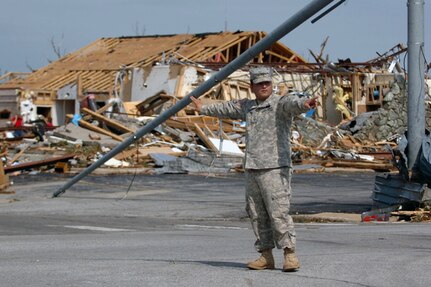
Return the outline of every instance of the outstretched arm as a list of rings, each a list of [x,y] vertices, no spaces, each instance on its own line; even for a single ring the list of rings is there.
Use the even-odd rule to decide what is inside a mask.
[[[202,106],[203,104],[201,100],[192,96],[190,98],[192,101],[194,105],[195,110],[199,112],[201,112]]]
[[[190,97],[193,103],[195,110],[205,115],[218,117],[220,118],[243,119],[245,119],[245,106],[248,99],[228,101],[226,102],[207,105],[204,105],[201,100],[193,97]]]
[[[291,116],[295,116],[308,111],[309,109],[314,108],[318,105],[317,98],[319,97],[300,97],[296,95],[286,95],[284,96],[283,97],[283,110],[291,115]]]

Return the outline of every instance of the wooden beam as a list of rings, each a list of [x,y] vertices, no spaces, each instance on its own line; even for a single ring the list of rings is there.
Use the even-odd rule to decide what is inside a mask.
[[[382,170],[393,170],[395,169],[394,165],[390,163],[378,162],[369,162],[350,160],[332,160],[323,164],[323,166],[328,167],[339,167],[354,168],[363,169]]]
[[[193,126],[194,128],[194,130],[198,136],[210,150],[214,151],[214,152],[218,153],[218,149],[214,145],[208,138],[201,128],[199,126],[196,122]]]
[[[114,102],[115,101],[111,101],[111,102],[107,104],[101,108],[96,111],[96,113],[101,114],[102,114],[108,110],[109,108],[113,106]]]
[[[269,50],[266,50],[265,53],[271,55],[275,56],[288,62],[289,63],[291,62],[292,58],[288,58],[284,56]]]
[[[131,129],[119,123],[93,111],[86,108],[82,108],[82,111],[90,115],[94,118],[99,120],[105,123],[106,125],[118,130],[124,133],[134,133],[134,130]]]
[[[98,114],[102,114],[110,108],[114,103],[113,101],[112,101],[96,111],[94,111]],[[85,120],[87,120],[91,118],[91,115],[87,115],[82,118]]]
[[[5,170],[3,166],[3,163],[0,159],[0,191],[2,191],[6,189],[10,184],[9,180],[9,176],[5,174]]]
[[[69,154],[61,156],[60,156],[37,161],[23,163],[21,164],[9,166],[4,167],[4,173],[8,173],[20,170],[48,165],[53,164],[57,162],[64,161],[62,162],[67,161],[75,157],[75,154]]]
[[[15,154],[13,158],[10,160],[9,164],[12,164],[20,158],[24,153],[28,147],[29,146],[25,146],[19,153]]]
[[[206,121],[204,122],[206,123],[199,122],[193,121],[195,120],[189,121],[188,122],[185,120],[176,118],[174,119],[169,119],[165,122],[167,126],[180,129],[187,130],[196,123],[199,127],[203,128],[206,126],[210,129],[214,131],[216,131],[219,129],[218,122],[213,122],[213,123]],[[226,132],[245,132],[242,130],[240,130],[236,129],[234,131],[233,125],[229,120],[223,119],[223,130]]]
[[[121,141],[125,140],[122,137],[112,133],[90,123],[86,122],[86,121],[81,119],[81,120],[78,121],[79,125],[93,131],[109,136],[116,140]],[[73,119],[73,115],[71,114],[69,114],[65,116],[69,119]]]

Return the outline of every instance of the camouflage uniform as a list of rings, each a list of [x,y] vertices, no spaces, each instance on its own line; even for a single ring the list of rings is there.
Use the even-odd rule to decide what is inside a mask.
[[[278,248],[295,248],[295,232],[292,219],[289,214],[291,190],[290,182],[292,168],[290,139],[293,117],[308,110],[304,105],[307,99],[289,95],[279,96],[274,93],[263,102],[259,103],[255,100],[246,99],[236,100],[218,104],[204,105],[201,110],[203,114],[225,118],[245,120],[247,125],[246,132],[245,172],[246,178],[246,209],[251,221],[257,239],[255,246],[258,251],[274,248],[274,241]]]

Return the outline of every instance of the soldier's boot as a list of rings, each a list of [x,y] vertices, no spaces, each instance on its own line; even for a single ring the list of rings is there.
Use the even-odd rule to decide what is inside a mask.
[[[300,264],[298,259],[293,249],[285,248],[284,251],[284,262],[282,271],[285,272],[293,272],[300,268]]]
[[[254,270],[275,269],[274,258],[272,253],[272,249],[266,249],[268,250],[263,250],[260,257],[254,261],[247,263],[247,267],[250,269]]]

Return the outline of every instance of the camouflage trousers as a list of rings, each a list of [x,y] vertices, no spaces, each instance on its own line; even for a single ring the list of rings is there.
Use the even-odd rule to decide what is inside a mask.
[[[296,235],[292,218],[289,214],[290,207],[291,187],[291,168],[279,168],[275,169],[265,169],[253,170],[249,169],[245,171],[246,183],[246,210],[249,216],[256,238],[255,246],[258,252],[267,249],[271,249],[275,247],[282,249],[286,248],[294,249],[296,244]]]

